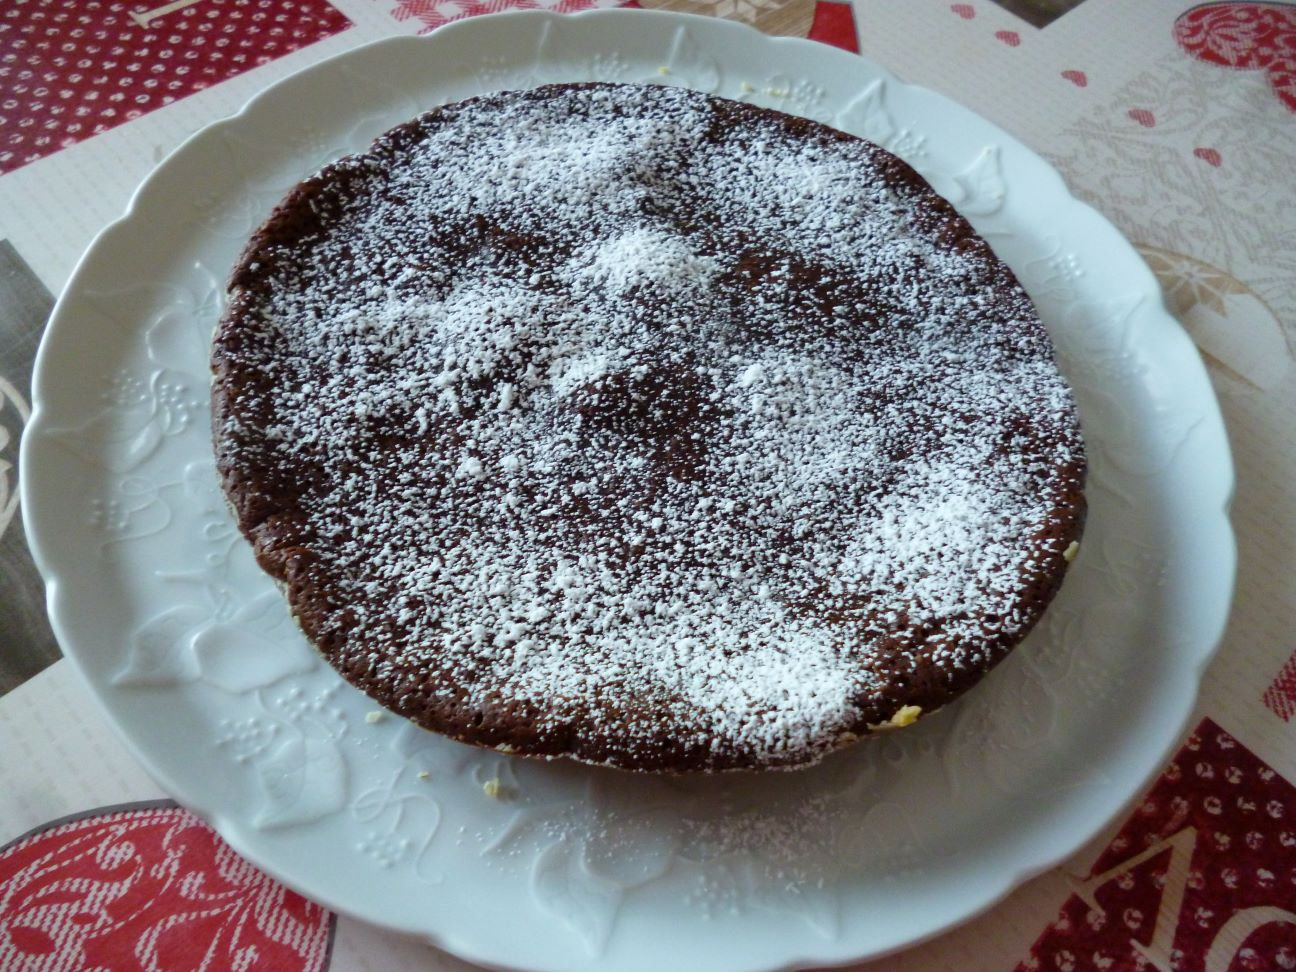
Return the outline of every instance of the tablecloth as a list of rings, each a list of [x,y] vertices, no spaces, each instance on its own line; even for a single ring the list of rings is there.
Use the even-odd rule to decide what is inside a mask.
[[[861,52],[904,78],[952,95],[1052,161],[1076,193],[1113,221],[1141,252],[1206,361],[1226,420],[1238,473],[1233,516],[1240,556],[1233,614],[1219,655],[1206,674],[1190,734],[1134,806],[1066,864],[1034,879],[972,923],[869,967],[894,969],[1207,970],[1296,968],[1296,369],[1296,4],[1114,0],[909,0],[638,0],[637,4],[735,19]],[[18,0],[0,10],[0,692],[0,877],[0,969],[462,969],[461,961],[327,910],[281,887],[232,853],[202,822],[169,800],[123,748],[58,650],[44,617],[41,586],[25,546],[17,499],[18,441],[28,414],[32,358],[52,302],[93,235],[121,212],[135,184],[188,134],[233,111],[259,89],[317,60],[383,36],[431,30],[458,18],[525,6],[577,11],[617,0],[177,0],[173,2]],[[124,845],[143,863],[126,877],[105,854]]]

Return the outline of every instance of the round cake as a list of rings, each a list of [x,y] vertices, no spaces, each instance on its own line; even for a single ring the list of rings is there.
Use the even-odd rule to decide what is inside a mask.
[[[584,84],[493,94],[432,110],[299,184],[255,234],[235,269],[214,346],[214,439],[222,485],[262,567],[281,583],[300,626],[334,668],[379,703],[443,735],[503,750],[652,772],[804,766],[869,732],[908,724],[965,692],[1025,637],[1059,587],[1083,525],[1085,457],[1075,407],[1039,317],[1013,274],[920,175],[878,146],[806,119],[673,87]]]

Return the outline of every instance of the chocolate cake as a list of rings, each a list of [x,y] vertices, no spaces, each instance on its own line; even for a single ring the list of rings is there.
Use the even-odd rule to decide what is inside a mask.
[[[1085,458],[1075,410],[1043,326],[1015,277],[961,217],[907,165],[870,142],[786,114],[671,87],[587,84],[494,94],[431,110],[299,184],[255,233],[235,269],[213,352],[215,449],[225,491],[262,567],[281,583],[299,624],[332,666],[378,702],[428,728],[469,743],[651,772],[800,766],[879,728],[905,725],[966,691],[1023,639],[1056,593],[1083,523]]]

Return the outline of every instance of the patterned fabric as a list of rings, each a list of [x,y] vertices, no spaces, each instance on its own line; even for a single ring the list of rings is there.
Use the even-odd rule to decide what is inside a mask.
[[[269,879],[235,854],[205,824],[185,810],[169,804],[115,809],[55,825],[22,838],[0,851],[0,968],[17,972],[73,972],[88,969],[110,972],[237,970],[241,972],[316,972],[328,966],[332,914]]]
[[[621,0],[401,0],[392,11],[393,18],[400,21],[417,20],[422,24],[422,33],[453,21],[475,16],[513,10],[547,10],[560,13],[575,12],[590,9],[621,6]]]
[[[1018,968],[1018,972],[1118,972],[1147,969],[1181,972],[1232,972],[1296,968],[1296,788],[1208,719],[1202,722],[1105,851]]]
[[[1266,690],[1263,697],[1264,704],[1284,721],[1289,721],[1296,713],[1296,652],[1287,661],[1275,679]]]
[[[350,21],[324,0],[185,0],[149,6],[128,0],[15,0],[0,13],[0,175],[349,27]]]
[[[1296,4],[1223,2],[1205,4],[1187,11],[1175,23],[1175,38],[1184,50],[1201,60],[1237,69],[1262,70],[1275,93],[1288,108],[1296,112]]]
[[[515,10],[541,9],[562,13],[612,7],[661,9],[738,20],[770,34],[805,37],[857,53],[859,49],[852,6],[845,0],[400,0],[390,13],[398,21],[417,20],[426,32],[453,21],[484,14]]]

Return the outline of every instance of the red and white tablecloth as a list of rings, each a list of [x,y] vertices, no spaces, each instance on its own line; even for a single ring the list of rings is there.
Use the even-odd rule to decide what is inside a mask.
[[[1207,362],[1226,418],[1239,476],[1234,518],[1241,553],[1235,609],[1222,651],[1206,676],[1192,731],[1134,807],[1065,865],[1034,880],[976,921],[875,967],[904,970],[1181,970],[1185,972],[1296,969],[1296,272],[1296,3],[1108,0],[909,0],[632,0],[624,6],[658,7],[736,19],[862,53],[914,82],[946,92],[1013,133],[1056,164],[1074,190],[1115,222],[1143,254]],[[464,963],[330,912],[284,888],[238,857],[202,822],[164,797],[117,741],[50,637],[17,514],[18,439],[27,416],[32,355],[50,303],[94,233],[121,212],[132,189],[157,161],[191,132],[235,110],[257,90],[312,62],[382,36],[430,30],[454,19],[507,9],[541,7],[564,12],[622,3],[609,0],[12,0],[0,9],[0,605],[0,806],[0,970],[13,969],[461,969]]]

